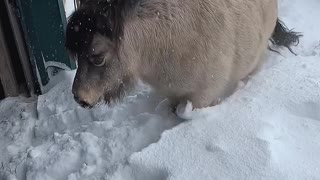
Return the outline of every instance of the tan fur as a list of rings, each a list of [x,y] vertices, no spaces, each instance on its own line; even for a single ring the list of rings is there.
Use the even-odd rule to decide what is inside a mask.
[[[120,45],[117,50],[106,37],[96,34],[90,48],[96,51],[88,52],[87,57],[97,54],[103,54],[106,60],[105,67],[92,67],[92,60],[81,60],[79,66],[74,84],[73,91],[76,99],[89,105],[93,105],[103,97],[107,100],[116,95],[120,88],[119,83],[125,79],[127,83],[131,79],[140,79],[151,86],[161,94],[169,98],[174,105],[189,100],[193,103],[193,108],[201,108],[216,104],[219,100],[231,94],[239,81],[245,78],[257,68],[262,62],[262,57],[267,48],[268,41],[274,30],[277,20],[277,0],[142,0],[134,13],[125,18],[124,27],[124,34],[121,38]]]
[[[268,40],[271,36],[277,20],[277,0],[157,0],[147,0],[142,3],[137,14],[126,21],[124,35],[120,52],[122,60],[129,62],[133,74],[152,86],[156,90],[176,102],[191,100],[195,108],[201,108],[214,104],[220,99],[230,94],[238,82],[252,72],[260,63],[261,57],[267,48]]]

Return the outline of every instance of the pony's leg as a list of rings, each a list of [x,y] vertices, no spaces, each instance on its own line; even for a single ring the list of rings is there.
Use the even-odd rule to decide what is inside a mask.
[[[205,91],[200,93],[196,93],[192,95],[187,99],[192,102],[193,109],[198,109],[207,107],[215,105],[220,101],[220,98],[216,98],[219,97],[212,91],[207,90]]]

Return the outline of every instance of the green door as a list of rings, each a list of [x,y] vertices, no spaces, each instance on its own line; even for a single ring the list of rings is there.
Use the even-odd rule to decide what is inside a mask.
[[[62,69],[65,70],[72,70],[76,68],[75,62],[71,61],[64,47],[66,19],[62,0],[16,0],[18,8],[18,14],[25,37],[26,43],[28,47],[30,59],[32,65],[33,71],[36,75],[38,82],[41,90],[43,86],[47,85],[55,71]]]

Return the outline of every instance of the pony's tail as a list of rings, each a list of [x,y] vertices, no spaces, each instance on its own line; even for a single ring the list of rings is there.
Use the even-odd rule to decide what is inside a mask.
[[[289,30],[286,26],[281,20],[277,19],[277,22],[272,36],[270,39],[271,43],[276,46],[279,47],[283,46],[284,47],[288,48],[289,51],[295,55],[296,55],[291,48],[292,45],[297,46],[299,43],[299,38],[303,36],[302,34],[298,32],[294,32],[293,29]],[[274,51],[279,53],[279,52],[269,47],[269,50]]]

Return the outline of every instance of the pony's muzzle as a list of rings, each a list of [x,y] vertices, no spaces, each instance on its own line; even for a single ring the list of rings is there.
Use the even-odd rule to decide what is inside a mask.
[[[86,108],[92,108],[93,106],[84,100],[80,99],[78,96],[74,96],[74,99],[81,107]]]

